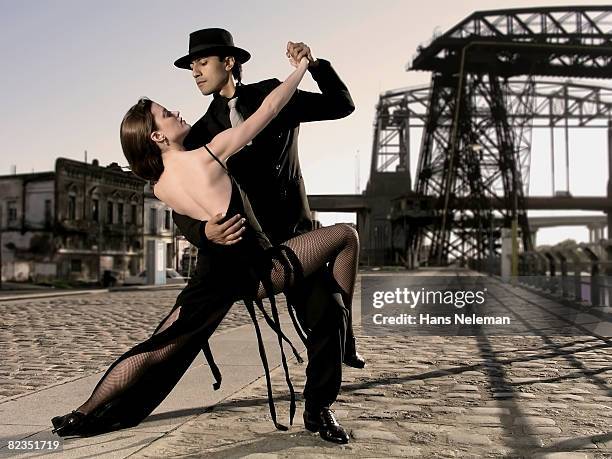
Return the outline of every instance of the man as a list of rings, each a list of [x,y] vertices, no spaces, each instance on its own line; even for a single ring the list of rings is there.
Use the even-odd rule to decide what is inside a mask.
[[[327,60],[314,58],[309,47],[301,43],[288,42],[287,56],[298,62],[305,55],[309,60],[309,70],[321,90],[320,94],[298,90],[286,107],[252,142],[228,161],[228,168],[246,193],[262,227],[273,243],[277,244],[312,229],[311,217],[298,158],[297,141],[300,122],[343,118],[353,112],[354,105],[349,92]],[[307,335],[306,344],[309,362],[306,372],[304,423],[309,430],[318,431],[325,440],[343,443],[348,442],[348,435],[335,418],[329,407],[336,399],[341,384],[342,362],[362,369],[365,363],[356,352],[351,326],[347,337],[346,326],[351,317],[331,282],[328,270],[322,270],[288,293],[289,302],[295,306],[300,325]],[[214,98],[205,114],[192,128],[183,145],[190,150],[200,147],[221,131],[236,125],[255,112],[267,94],[281,82],[277,78],[246,85],[241,84],[241,67],[250,57],[249,52],[235,46],[231,34],[224,29],[210,28],[190,33],[189,53],[175,62],[176,67],[191,70],[197,86],[204,95],[213,94]],[[187,239],[199,248],[198,263],[205,261],[207,244],[232,244],[238,241],[244,229],[242,216],[236,215],[220,226],[221,214],[206,223],[173,212],[174,221]]]

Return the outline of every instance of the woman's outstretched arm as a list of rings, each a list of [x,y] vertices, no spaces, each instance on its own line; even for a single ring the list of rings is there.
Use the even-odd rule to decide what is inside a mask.
[[[214,137],[208,145],[208,146],[222,162],[226,160],[245,146],[262,130],[266,127],[269,123],[283,108],[291,98],[303,77],[308,66],[308,59],[304,57],[293,71],[282,84],[275,88],[264,100],[256,112],[248,118],[241,125],[225,130]]]

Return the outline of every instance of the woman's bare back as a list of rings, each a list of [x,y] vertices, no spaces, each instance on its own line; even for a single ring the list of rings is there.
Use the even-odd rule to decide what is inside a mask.
[[[223,168],[203,148],[190,151],[170,151],[165,153],[163,158],[164,170],[154,187],[154,193],[156,197],[167,204],[176,212],[198,220],[209,220],[218,213],[225,213],[230,203],[232,187],[231,180]]]

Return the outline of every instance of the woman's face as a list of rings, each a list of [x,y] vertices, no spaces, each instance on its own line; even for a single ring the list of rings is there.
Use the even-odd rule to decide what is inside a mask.
[[[151,112],[153,115],[157,129],[151,134],[154,141],[158,141],[159,140],[155,137],[156,133],[164,136],[172,143],[182,144],[183,141],[191,128],[191,126],[182,119],[179,112],[177,111],[170,112],[164,107],[152,101],[151,108]]]

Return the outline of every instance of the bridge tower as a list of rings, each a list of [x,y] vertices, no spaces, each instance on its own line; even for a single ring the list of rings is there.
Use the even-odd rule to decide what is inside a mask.
[[[432,217],[426,225],[416,225],[408,230],[408,244],[414,253],[425,251],[428,264],[445,264],[451,259],[468,259],[483,262],[494,250],[500,227],[509,227],[512,221],[517,221],[523,249],[529,250],[531,246],[525,199],[529,174],[529,144],[533,104],[534,76],[609,78],[612,61],[612,31],[609,25],[612,10],[610,6],[578,6],[484,11],[474,13],[425,47],[421,47],[412,63],[412,69],[433,71],[430,99],[416,177],[415,191],[422,196],[426,195],[435,197]],[[506,95],[513,92],[508,79],[524,75],[521,104],[514,106]],[[525,121],[517,124],[509,121],[518,118]]]
[[[398,249],[405,245],[402,234],[395,231],[391,221],[390,203],[393,199],[411,193],[410,154],[410,117],[405,99],[393,97],[392,90],[381,95],[376,108],[370,174],[364,196],[365,200],[368,204],[368,211],[358,213],[358,226],[362,243],[362,260],[369,265],[405,264],[405,251]]]

